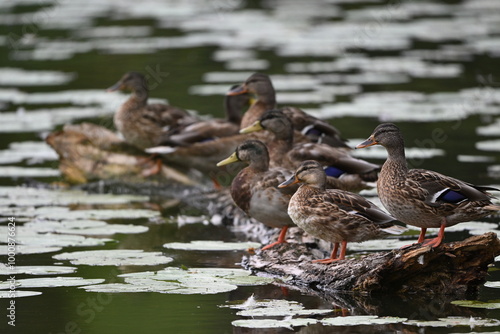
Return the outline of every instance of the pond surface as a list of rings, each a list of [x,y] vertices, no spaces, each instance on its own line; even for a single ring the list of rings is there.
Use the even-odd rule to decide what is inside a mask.
[[[433,1],[329,0],[297,1],[196,0],[174,1],[21,0],[0,3],[0,252],[3,260],[0,269],[1,333],[270,333],[392,332],[431,333],[499,332],[500,304],[486,302],[500,300],[498,271],[492,266],[486,286],[465,307],[452,304],[453,299],[424,296],[388,296],[323,298],[280,288],[268,280],[251,278],[238,264],[250,245],[237,234],[194,209],[167,198],[157,199],[131,195],[88,194],[77,190],[45,190],[28,186],[61,182],[56,153],[42,141],[46,135],[68,123],[90,121],[112,128],[112,115],[127,95],[104,92],[128,70],[142,71],[148,78],[152,98],[193,110],[202,115],[223,116],[222,96],[232,84],[239,83],[256,70],[271,74],[279,105],[295,105],[336,125],[353,146],[367,137],[379,122],[396,122],[404,132],[410,165],[435,170],[478,184],[500,185],[500,3],[495,0]],[[450,228],[446,241],[460,240],[470,235],[498,230],[498,216]],[[16,225],[15,275],[8,268],[9,222]],[[15,327],[8,325],[10,275],[16,276]],[[382,149],[356,151],[358,156],[381,164],[386,156]],[[350,248],[352,254],[371,249],[363,244]]]

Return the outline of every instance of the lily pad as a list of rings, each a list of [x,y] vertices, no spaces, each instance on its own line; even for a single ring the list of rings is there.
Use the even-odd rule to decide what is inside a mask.
[[[342,317],[326,318],[319,321],[324,325],[331,326],[347,326],[368,325],[391,324],[404,322],[408,320],[407,318],[391,317],[381,317],[370,315],[365,315],[361,316],[350,316]]]
[[[132,234],[143,233],[149,230],[148,226],[117,224],[109,224],[103,221],[91,220],[77,220],[57,222],[58,221],[50,221],[38,220],[34,222],[27,223],[23,226],[41,233],[47,233],[47,232],[63,234],[90,235],[111,235],[119,233],[126,234]]]
[[[249,248],[257,248],[261,246],[261,243],[249,242],[232,242],[214,241],[210,241],[196,240],[188,243],[181,243],[177,242],[169,243],[164,244],[163,247],[171,249],[182,250],[187,250],[210,251],[223,251],[242,250],[246,250]]]
[[[488,319],[469,317],[471,318],[463,317],[449,317],[445,318],[440,318],[434,321],[430,321],[410,320],[403,323],[407,325],[412,325],[420,327],[452,327],[459,326],[480,327],[491,327],[500,325],[500,320],[494,319]]]
[[[75,77],[75,73],[66,73],[54,71],[27,71],[23,69],[13,68],[0,68],[0,85],[7,86],[30,86],[61,85],[69,82]]]
[[[152,291],[150,287],[146,286],[135,285],[123,283],[112,283],[108,284],[98,284],[96,285],[82,286],[78,288],[83,289],[88,292],[109,293],[117,293],[140,292],[150,292]]]
[[[70,252],[54,255],[53,258],[59,260],[69,260],[72,264],[77,265],[106,266],[140,266],[165,264],[173,261],[172,258],[163,256],[161,252],[145,252],[142,250],[120,249],[114,250],[100,250],[88,251]]]
[[[272,283],[273,279],[264,277],[252,276],[251,272],[237,268],[233,269],[229,268],[192,268],[185,270],[178,268],[169,267],[155,273],[151,271],[122,274],[118,277],[123,277],[127,283],[132,285],[147,286],[153,291],[164,293],[187,294],[212,294],[226,292],[234,290],[239,286],[259,285]],[[117,289],[121,288],[118,285]]]
[[[16,288],[30,288],[53,287],[78,286],[86,285],[97,284],[104,282],[104,279],[85,279],[81,277],[53,277],[49,278],[39,278],[17,279],[15,281]],[[0,282],[0,289],[10,289],[10,282],[6,281],[7,282]]]
[[[295,319],[278,320],[268,319],[248,319],[236,320],[231,323],[234,327],[255,328],[287,328],[292,329],[292,327],[306,326],[317,323],[319,321],[315,319],[301,318]]]
[[[53,206],[75,204],[127,204],[131,202],[142,202],[149,199],[145,196],[122,195],[104,194],[90,194],[83,191],[71,190],[55,190],[20,187],[6,187],[0,187],[0,206]]]
[[[76,267],[62,266],[16,266],[12,269],[5,265],[0,264],[0,275],[13,275],[17,274],[40,275],[57,275],[74,273],[77,269]]]
[[[0,299],[3,298],[7,299],[24,297],[28,297],[40,295],[42,294],[42,292],[32,291],[16,290],[14,291],[0,291]]]
[[[57,169],[38,167],[28,167],[6,166],[0,166],[0,175],[3,177],[56,177],[61,175],[59,170]]]
[[[61,251],[62,247],[47,246],[43,246],[35,245],[36,246],[28,245],[18,245],[20,244],[16,245],[16,255],[27,254],[36,254],[51,253]],[[0,245],[0,255],[7,255],[8,253],[8,246],[6,245]]]
[[[40,208],[37,212],[37,216],[42,219],[61,220],[74,220],[81,219],[85,220],[90,219],[98,220],[117,219],[131,219],[150,218],[159,217],[161,214],[157,211],[142,209],[138,209],[102,210],[69,210],[67,207],[66,210],[52,210],[48,208]]]
[[[0,163],[5,164],[22,162],[23,160],[27,160],[27,163],[31,164],[36,163],[40,163],[46,161],[54,161],[58,159],[58,155],[56,153],[49,145],[44,142],[39,142],[28,141],[24,142],[20,142],[10,143],[8,149],[0,151]]]
[[[474,300],[456,300],[458,301],[453,301],[451,302],[452,304],[464,307],[476,308],[491,309],[500,309],[500,300],[495,300],[486,302]],[[485,284],[485,286],[492,287],[500,287],[500,284],[496,284],[496,286],[493,284],[488,284],[490,285]],[[499,282],[490,282],[492,283],[497,283]]]
[[[66,235],[50,233],[44,233],[42,234],[23,226],[16,227],[16,241],[17,245],[34,246],[61,247],[82,246],[92,246],[103,245],[112,239],[86,237],[78,235]],[[0,241],[3,240],[7,241],[8,230],[8,226],[0,226]]]

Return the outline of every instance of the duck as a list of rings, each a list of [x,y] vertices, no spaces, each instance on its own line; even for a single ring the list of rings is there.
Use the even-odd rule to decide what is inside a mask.
[[[287,189],[278,189],[278,185],[290,177],[292,173],[288,170],[279,167],[273,168],[269,168],[269,156],[267,147],[263,142],[253,139],[249,139],[239,145],[233,154],[218,163],[217,166],[222,166],[240,161],[244,162],[247,166],[241,170],[233,180],[230,189],[231,195],[236,205],[249,216],[270,227],[281,228],[278,240],[262,248],[264,250],[286,242],[286,234],[289,227],[294,225],[293,221],[287,213],[288,204],[294,192],[298,187]]]
[[[224,100],[224,110],[226,115],[226,119],[214,119],[200,120],[196,122],[189,123],[184,126],[178,126],[167,132],[168,141],[175,146],[187,146],[194,143],[213,140],[219,138],[235,135],[239,133],[240,126],[242,115],[242,111],[244,107],[249,105],[250,99],[249,94],[240,94],[236,95],[225,95]],[[237,86],[235,85],[230,88],[233,89]]]
[[[142,150],[152,147],[160,145],[166,140],[166,130],[174,128],[181,125],[195,122],[196,118],[183,109],[165,104],[148,104],[148,97],[149,95],[147,82],[145,76],[139,72],[126,72],[119,81],[107,89],[108,92],[120,90],[132,92],[128,100],[121,105],[114,115],[114,125],[128,143]]]
[[[275,90],[269,75],[262,73],[254,73],[243,83],[234,87],[227,92],[227,95],[232,96],[242,94],[251,94],[256,97],[250,107],[243,116],[241,122],[241,128],[245,128],[251,125],[263,115],[266,111],[277,107]],[[291,120],[295,130],[299,131],[309,138],[309,141],[316,142],[321,142],[336,147],[350,148],[347,144],[345,139],[342,138],[339,130],[325,121],[319,119],[311,115],[296,107],[285,107],[281,109]]]
[[[395,218],[407,224],[419,227],[420,233],[417,243],[435,248],[439,246],[444,240],[445,228],[456,224],[481,218],[500,210],[500,206],[492,203],[492,195],[487,192],[491,190],[499,190],[493,187],[479,186],[433,171],[424,169],[409,169],[405,158],[404,139],[400,130],[394,123],[384,123],[377,126],[369,138],[356,146],[358,149],[380,144],[387,150],[388,156],[382,167],[377,184],[378,194],[383,205]],[[437,237],[429,240],[425,240],[425,235],[428,228],[440,228]]]
[[[376,181],[381,166],[350,156],[349,151],[342,148],[335,148],[326,144],[305,142],[295,142],[295,133],[290,120],[281,110],[268,110],[257,120],[253,124],[246,128],[241,129],[239,133],[250,133],[263,130],[267,130],[271,133],[273,137],[270,141],[266,142],[270,153],[270,163],[271,167],[275,167],[280,166],[292,170],[296,170],[304,160],[316,160],[325,166],[328,176],[329,187],[337,188],[345,190],[357,191],[371,187],[369,183]]]
[[[360,242],[389,235],[398,235],[406,231],[405,227],[399,225],[398,221],[361,195],[337,189],[326,189],[326,175],[321,164],[313,160],[306,160],[298,168],[292,177],[280,184],[278,188],[284,188],[298,184],[301,184],[290,200],[287,212],[295,224],[309,234],[316,237],[332,243],[333,249],[329,258],[315,260],[311,262],[326,264],[345,259],[347,242]]]
[[[229,90],[225,95],[232,96],[243,94],[250,94],[255,95],[256,98],[242,117],[240,126],[243,128],[248,126],[253,123],[267,110],[276,108],[276,100],[275,91],[271,80],[269,76],[263,73],[254,73],[244,81],[245,82]]]

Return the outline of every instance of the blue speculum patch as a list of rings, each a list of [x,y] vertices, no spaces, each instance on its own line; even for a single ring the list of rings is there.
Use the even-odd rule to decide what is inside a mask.
[[[318,136],[322,135],[322,132],[317,129],[313,127],[306,131],[305,135],[314,135]]]
[[[446,190],[442,195],[438,197],[438,200],[441,200],[452,203],[457,203],[466,199],[467,197],[460,193],[452,190]]]
[[[329,166],[325,168],[325,172],[327,175],[328,176],[337,178],[344,174],[346,172],[334,166]]]

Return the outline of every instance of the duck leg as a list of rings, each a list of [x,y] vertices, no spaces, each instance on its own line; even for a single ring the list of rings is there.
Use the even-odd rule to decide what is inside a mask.
[[[446,223],[446,218],[443,218],[443,222],[441,224],[440,229],[436,238],[426,241],[423,244],[426,246],[430,246],[434,248],[439,246],[442,242],[444,238],[444,232],[447,224]]]
[[[261,249],[264,250],[265,250],[270,248],[278,244],[287,243],[285,239],[288,228],[288,226],[284,226],[286,227],[283,227],[280,233],[277,241],[266,246]]]
[[[417,241],[417,243],[421,243],[424,242],[425,236],[427,229],[428,228],[421,228],[421,231],[419,237]]]
[[[344,260],[346,251],[347,241],[342,241],[342,245],[339,258],[338,256],[337,258],[337,252],[339,247],[339,243],[334,243],[334,248],[331,254],[330,258],[325,259],[315,260],[311,262],[316,263],[328,264],[338,260]]]

